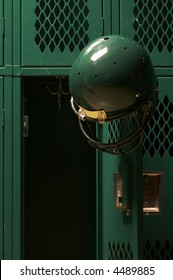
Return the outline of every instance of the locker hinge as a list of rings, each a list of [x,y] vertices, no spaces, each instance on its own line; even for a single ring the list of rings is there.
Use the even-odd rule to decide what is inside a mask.
[[[1,33],[4,37],[5,33],[5,18],[1,18]]]
[[[5,127],[5,110],[6,109],[2,108],[1,113],[1,126],[4,127]]]
[[[104,35],[104,19],[105,18],[101,17],[100,26],[101,36]]]

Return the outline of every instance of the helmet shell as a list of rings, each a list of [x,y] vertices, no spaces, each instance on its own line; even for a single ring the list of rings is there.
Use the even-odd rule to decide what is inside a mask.
[[[69,83],[71,94],[77,104],[85,109],[93,111],[101,110],[105,110],[108,116],[113,114],[115,115],[127,111],[139,102],[143,101],[147,101],[155,98],[155,76],[152,63],[149,56],[144,48],[134,40],[118,35],[109,35],[98,38],[92,42],[83,49],[74,63],[70,72]]]

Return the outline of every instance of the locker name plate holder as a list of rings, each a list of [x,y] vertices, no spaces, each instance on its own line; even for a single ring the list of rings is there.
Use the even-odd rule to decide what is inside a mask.
[[[161,212],[161,208],[162,188],[162,181],[163,173],[159,171],[143,171],[143,185],[140,190],[143,191],[143,208],[143,212],[145,215],[158,214]],[[124,180],[118,171],[117,173],[114,173],[114,188],[115,208],[118,208],[121,212],[125,212],[126,214],[131,213],[132,209],[128,206],[130,206],[127,202],[126,195],[126,193],[124,198]],[[143,190],[142,189],[143,186]]]

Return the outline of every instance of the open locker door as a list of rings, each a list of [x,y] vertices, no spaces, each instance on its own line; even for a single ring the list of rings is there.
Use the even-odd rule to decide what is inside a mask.
[[[4,103],[3,96],[4,92],[3,85],[3,77],[0,77],[0,113],[1,111],[0,120],[0,142],[0,181],[0,259],[3,259],[4,252],[3,247],[4,247],[3,242],[3,215],[4,211],[3,206],[3,194],[4,176],[4,109],[3,105]]]

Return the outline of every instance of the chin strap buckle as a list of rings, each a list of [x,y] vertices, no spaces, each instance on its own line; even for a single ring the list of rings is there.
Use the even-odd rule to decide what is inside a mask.
[[[105,122],[107,118],[106,112],[103,110],[95,111],[91,111],[87,110],[82,107],[80,107],[78,111],[78,115],[81,120],[85,121],[86,118],[90,119],[94,121],[99,121],[97,122],[101,124],[105,123]]]

